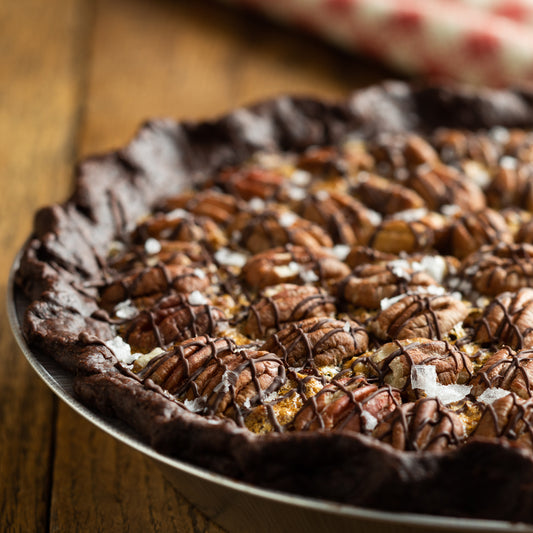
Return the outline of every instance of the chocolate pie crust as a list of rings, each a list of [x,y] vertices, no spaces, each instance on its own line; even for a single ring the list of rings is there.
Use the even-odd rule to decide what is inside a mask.
[[[286,96],[237,110],[216,120],[203,122],[148,121],[124,149],[83,160],[77,169],[74,193],[66,203],[43,208],[35,216],[33,233],[23,251],[15,284],[27,303],[23,328],[29,347],[51,357],[74,374],[74,394],[88,406],[126,422],[158,451],[238,480],[258,486],[375,509],[441,515],[533,522],[533,453],[507,439],[477,438],[457,447],[435,451],[400,451],[371,437],[351,431],[297,431],[256,434],[228,419],[200,416],[184,408],[172,395],[150,379],[142,381],[122,365],[104,341],[116,336],[115,327],[101,307],[99,290],[106,281],[106,259],[110,244],[130,233],[141,219],[165,199],[203,183],[224,169],[241,165],[259,151],[302,153],[310,147],[332,147],[354,133],[365,139],[384,133],[414,133],[426,135],[440,127],[473,131],[496,127],[533,129],[533,93],[525,90],[496,90],[455,87],[415,87],[397,81],[354,92],[345,102],[334,102]]]

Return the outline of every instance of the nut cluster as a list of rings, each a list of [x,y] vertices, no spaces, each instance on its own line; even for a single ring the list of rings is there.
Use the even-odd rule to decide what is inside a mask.
[[[404,451],[445,450],[477,438],[499,438],[533,449],[533,191],[533,136],[528,132],[496,128],[478,133],[441,129],[426,136],[408,133],[350,139],[338,146],[307,149],[304,153],[259,153],[243,164],[206,177],[204,187],[164,199],[124,240],[110,249],[100,296],[101,308],[133,353],[127,360],[117,353],[118,366],[144,383],[158,385],[181,406],[202,416],[225,418],[253,432],[332,431],[363,433]]]

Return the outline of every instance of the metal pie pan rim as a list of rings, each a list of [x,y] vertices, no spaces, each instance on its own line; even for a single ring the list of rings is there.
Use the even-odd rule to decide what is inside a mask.
[[[20,318],[16,303],[15,274],[19,264],[21,254],[19,250],[10,270],[6,294],[7,313],[12,333],[20,349],[35,372],[56,395],[77,413],[104,432],[126,445],[160,463],[213,484],[276,503],[285,504],[310,509],[328,514],[334,514],[349,518],[365,520],[371,522],[417,527],[438,528],[444,531],[468,531],[477,532],[516,531],[533,532],[533,525],[506,521],[484,519],[464,518],[375,510],[324,500],[316,499],[254,486],[221,475],[158,452],[140,439],[133,431],[120,426],[122,423],[93,411],[84,405],[59,384],[58,379],[68,380],[70,376],[69,372],[60,368],[58,364],[54,362],[59,368],[56,373],[47,369],[40,359],[39,355],[28,346],[22,332]]]

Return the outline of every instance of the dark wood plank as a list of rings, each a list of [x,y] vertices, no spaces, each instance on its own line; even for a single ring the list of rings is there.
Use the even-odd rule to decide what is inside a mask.
[[[0,123],[0,167],[2,171],[2,193],[0,197],[0,242],[3,250],[0,258],[1,300],[5,298],[7,274],[16,251],[29,234],[34,211],[40,206],[65,197],[70,186],[77,122],[83,63],[80,59],[85,9],[83,0],[51,0],[44,2],[37,0],[20,0],[0,3]],[[0,531],[45,531],[48,526],[51,474],[54,440],[55,404],[52,395],[25,361],[9,331],[5,305],[0,307],[0,466]]]

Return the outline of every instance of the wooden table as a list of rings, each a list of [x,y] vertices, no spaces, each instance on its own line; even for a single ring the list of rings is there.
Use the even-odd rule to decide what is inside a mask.
[[[311,38],[280,28],[257,17],[209,2],[150,0],[10,0],[0,3],[0,161],[2,188],[0,196],[1,280],[4,295],[8,271],[15,254],[30,233],[32,216],[37,207],[66,199],[71,189],[74,162],[87,154],[111,149],[127,142],[143,119],[156,116],[183,118],[211,117],[235,106],[285,92],[341,97],[352,89],[394,75],[375,63],[343,54]],[[180,496],[144,457],[91,426],[54,397],[26,363],[10,333],[4,305],[0,311],[1,342],[0,403],[0,531],[153,531],[213,532],[222,531]]]

